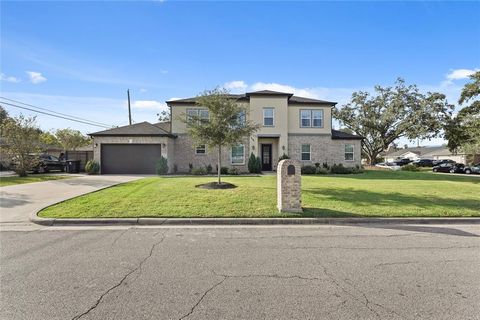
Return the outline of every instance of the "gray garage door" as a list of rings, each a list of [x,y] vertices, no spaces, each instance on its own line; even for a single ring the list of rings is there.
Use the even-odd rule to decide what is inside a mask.
[[[101,144],[101,172],[104,174],[154,174],[156,163],[161,157],[161,144]]]

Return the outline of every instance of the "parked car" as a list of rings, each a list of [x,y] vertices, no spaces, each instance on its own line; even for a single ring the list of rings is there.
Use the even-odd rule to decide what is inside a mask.
[[[42,173],[51,171],[56,170],[61,171],[65,171],[65,161],[61,160],[54,156],[46,154],[30,154],[29,157],[31,157],[33,164],[29,171],[31,171],[34,173]],[[17,164],[17,162],[14,158],[11,167],[14,169]]]
[[[408,164],[412,162],[413,161],[407,158],[402,158],[404,159],[395,160],[394,163],[399,166],[407,165]]]
[[[460,163],[456,163],[454,164],[453,164],[450,170],[450,173],[465,173],[465,165]]]
[[[441,165],[439,164],[446,163],[455,164],[456,162],[452,160],[448,159],[444,159],[442,160],[434,160],[433,163],[434,166]]]
[[[383,162],[375,165],[375,167],[383,168],[396,171],[401,169],[401,167],[392,162]]]
[[[420,159],[412,162],[413,165],[420,167],[433,167],[433,160],[429,159]]]
[[[480,163],[478,163],[473,165],[467,166],[465,166],[463,170],[465,174],[480,174]]]
[[[449,163],[446,162],[442,163],[438,164],[440,165],[435,165],[432,169],[433,172],[440,172],[449,173],[452,168],[454,167],[455,163]]]

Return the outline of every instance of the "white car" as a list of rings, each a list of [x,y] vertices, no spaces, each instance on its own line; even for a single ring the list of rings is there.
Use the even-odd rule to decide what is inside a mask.
[[[376,167],[383,168],[396,171],[401,169],[401,167],[392,162],[393,163],[387,162],[383,162],[375,165]]]

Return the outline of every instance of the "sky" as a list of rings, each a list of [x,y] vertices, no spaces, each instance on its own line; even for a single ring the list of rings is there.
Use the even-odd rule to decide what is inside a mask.
[[[1,73],[0,96],[114,126],[129,124],[125,91],[131,90],[133,120],[155,122],[157,113],[166,108],[165,100],[195,96],[207,89],[223,86],[236,93],[266,89],[291,92],[301,96],[336,101],[341,105],[347,102],[352,92],[360,90],[371,91],[375,85],[393,85],[396,77],[403,77],[410,84],[417,84],[423,92],[434,91],[446,94],[450,103],[456,104],[462,87],[471,73],[480,68],[480,2],[407,1],[299,2],[239,2],[115,1],[96,2],[52,1],[1,1]],[[70,127],[86,133],[98,131],[102,128],[37,114],[38,125],[45,130]],[[36,113],[5,106],[11,115]],[[442,139],[421,142],[425,145],[441,144]]]

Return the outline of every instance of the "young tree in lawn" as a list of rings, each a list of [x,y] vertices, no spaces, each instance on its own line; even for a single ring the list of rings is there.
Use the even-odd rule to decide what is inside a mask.
[[[217,149],[218,155],[217,166],[218,184],[221,185],[221,157],[222,149],[228,147],[241,143],[244,138],[249,136],[260,127],[246,119],[247,109],[241,105],[237,103],[235,99],[231,98],[227,90],[218,88],[213,90],[207,90],[197,98],[197,106],[208,109],[208,118],[203,114],[187,114],[183,121],[187,123],[187,128],[188,132],[196,144],[200,145],[204,144],[213,149]]]
[[[454,152],[461,150],[468,154],[480,154],[480,70],[469,77],[473,80],[466,84],[463,89],[459,100],[459,104],[462,105],[471,101],[473,102],[470,105],[466,106],[458,112],[457,116],[451,118],[448,122],[445,129],[445,137],[448,141],[448,146],[451,151]]]
[[[40,131],[36,124],[35,117],[26,117],[22,115],[17,116],[19,117],[9,118],[3,121],[1,127],[2,137],[5,143],[1,150],[15,159],[15,172],[21,177],[27,176],[27,171],[34,165],[37,159],[29,154],[40,152],[39,144]]]
[[[84,135],[80,131],[67,128],[65,129],[60,129],[56,130],[55,135],[56,138],[61,147],[66,151],[70,150],[75,151],[79,147],[87,145],[91,142],[91,139]]]
[[[421,94],[415,85],[406,85],[403,79],[398,78],[394,87],[386,87],[376,86],[374,95],[361,91],[353,93],[350,102],[340,108],[334,108],[333,114],[344,126],[356,134],[364,137],[362,145],[362,151],[367,157],[369,165],[374,163],[380,152],[387,149],[389,145],[398,139],[404,137],[410,140],[435,138],[440,135],[445,124],[451,116],[453,105],[448,104],[445,95],[438,93]]]

